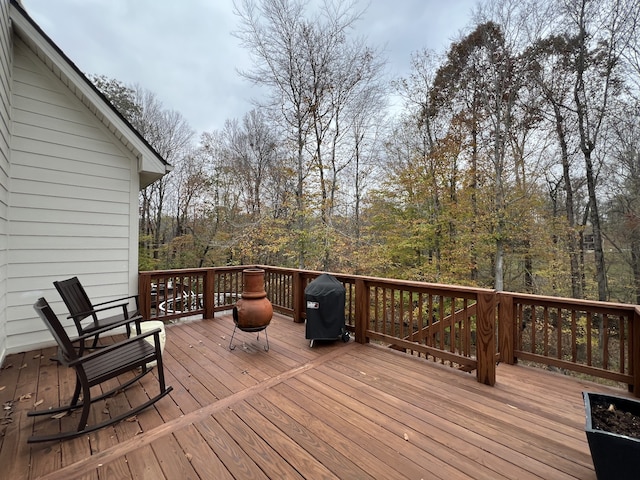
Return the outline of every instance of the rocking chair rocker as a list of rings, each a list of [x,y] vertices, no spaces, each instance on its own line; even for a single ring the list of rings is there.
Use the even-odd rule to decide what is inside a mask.
[[[94,351],[84,356],[79,356],[59,320],[45,299],[41,297],[33,306],[54,337],[60,350],[58,362],[76,371],[76,384],[74,394],[68,406],[38,411],[29,411],[27,416],[50,415],[82,408],[77,430],[47,435],[30,437],[26,442],[31,443],[73,438],[121,421],[132,416],[153,404],[172,391],[172,386],[166,387],[165,382],[159,334],[161,330],[158,328]],[[87,425],[91,404],[128,387],[152,370],[146,364],[157,360],[157,373],[160,391],[158,395],[118,416],[97,424]],[[91,388],[132,370],[136,374],[133,378],[113,389],[92,398]],[[78,338],[83,342],[85,338],[94,336],[112,328],[108,326],[88,332]],[[145,339],[153,335],[154,342],[153,346]]]

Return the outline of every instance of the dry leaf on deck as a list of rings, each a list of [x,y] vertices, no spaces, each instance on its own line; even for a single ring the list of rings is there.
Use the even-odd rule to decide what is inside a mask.
[[[186,453],[186,457],[189,462],[191,462],[193,457],[193,455],[189,453]]]
[[[3,391],[6,387],[7,386],[0,386],[0,391]]]
[[[136,422],[137,420],[137,416],[135,415],[130,417],[125,420],[127,422]]]
[[[38,400],[38,401],[34,403],[34,407],[36,407],[42,404],[43,403],[45,402],[43,401],[45,400],[42,399]]]
[[[69,413],[66,411],[51,416],[52,419],[60,419],[66,416]]]

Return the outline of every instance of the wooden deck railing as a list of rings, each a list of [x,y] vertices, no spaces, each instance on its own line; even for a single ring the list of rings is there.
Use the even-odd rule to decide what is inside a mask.
[[[515,363],[518,359],[626,384],[632,389],[636,385],[640,385],[640,307],[634,305],[539,296],[501,292],[499,296],[500,346],[500,358],[507,363]],[[635,394],[640,397],[640,388],[635,388]]]
[[[379,342],[414,355],[419,355],[468,371],[475,371],[478,382],[494,385],[496,360],[515,364],[519,359],[627,384],[631,389],[640,383],[640,307],[629,305],[500,292],[492,290],[351,275],[333,274],[346,288],[345,316],[347,327],[359,342]],[[215,313],[231,309],[242,292],[242,270],[253,266],[239,266],[142,272],[139,276],[140,309],[145,318],[164,321],[192,317],[213,318]],[[322,272],[265,266],[256,266],[265,270],[265,289],[275,311],[290,316],[297,322],[305,322],[304,288]],[[640,387],[634,391],[640,397]]]

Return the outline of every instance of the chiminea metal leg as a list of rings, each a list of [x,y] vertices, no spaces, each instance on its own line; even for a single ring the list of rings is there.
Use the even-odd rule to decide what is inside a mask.
[[[269,344],[267,332],[266,328],[264,329],[266,345],[264,346],[264,350],[267,351],[269,351]],[[260,332],[258,332],[257,339],[259,342],[259,338]]]
[[[230,350],[234,350],[235,349],[235,345],[233,345],[233,340],[237,327],[237,323],[234,327],[234,328],[230,342],[229,347]]]

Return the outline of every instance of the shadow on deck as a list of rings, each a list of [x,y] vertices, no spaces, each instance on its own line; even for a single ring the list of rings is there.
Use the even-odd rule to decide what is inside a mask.
[[[317,342],[310,349],[303,324],[292,323],[291,319],[276,315],[268,328],[270,351],[263,351],[264,337],[237,331],[234,351],[228,349],[233,326],[231,316],[167,325],[164,360],[168,384],[175,388],[171,395],[129,420],[79,438],[63,442],[28,445],[25,441],[30,434],[52,431],[74,423],[73,418],[35,420],[25,415],[35,404],[56,406],[69,398],[75,382],[68,373],[49,360],[55,353],[53,349],[9,355],[0,373],[0,400],[5,408],[0,430],[0,462],[3,478],[18,479],[132,478],[175,479],[325,478],[496,479],[596,479],[585,436],[582,391],[622,391],[523,366],[499,365],[495,388],[478,383],[473,375],[374,345],[337,342]],[[145,385],[157,388],[152,377],[101,403],[92,411],[93,420],[105,415],[116,415],[146,398]]]

